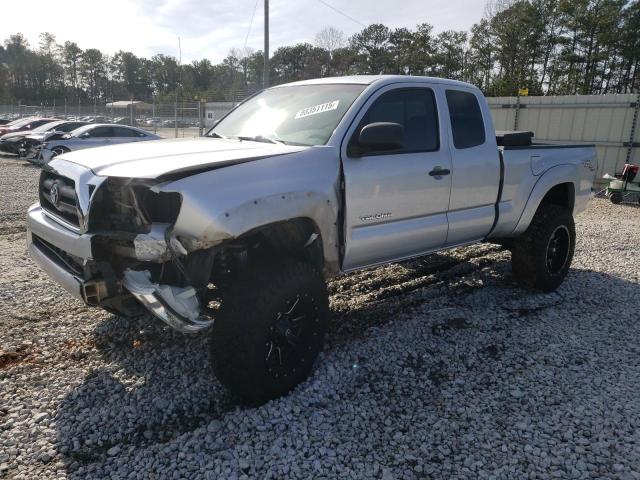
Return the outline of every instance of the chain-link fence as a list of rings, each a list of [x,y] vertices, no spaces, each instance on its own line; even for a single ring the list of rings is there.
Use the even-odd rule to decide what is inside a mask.
[[[26,105],[22,104],[6,105],[0,105],[0,119],[16,119],[35,116],[58,118],[85,121],[91,123],[110,123],[134,126],[160,135],[167,138],[192,137],[201,135],[237,104],[230,102],[181,102],[165,103],[129,101],[118,101],[99,104],[79,104],[48,102],[42,105]]]

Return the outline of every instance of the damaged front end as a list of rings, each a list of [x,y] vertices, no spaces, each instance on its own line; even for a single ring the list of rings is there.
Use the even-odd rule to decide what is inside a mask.
[[[167,193],[156,190],[156,181],[97,177],[88,180],[86,171],[78,175],[76,170],[61,172],[46,168],[42,173],[40,183],[40,204],[32,207],[28,213],[28,243],[31,257],[67,290],[90,305],[102,307],[116,314],[132,316],[142,313],[141,305],[176,330],[187,333],[199,332],[210,327],[214,322],[208,308],[210,301],[209,275],[203,275],[200,267],[211,268],[216,253],[215,249],[189,253],[172,229],[181,207],[181,196],[177,193]]]
[[[213,323],[213,318],[205,313],[209,300],[209,277],[204,278],[194,267],[212,263],[216,252],[212,251],[192,253],[201,260],[196,264],[190,259],[190,255],[172,229],[180,209],[181,197],[178,193],[167,193],[157,190],[155,181],[108,178],[96,193],[91,207],[89,227],[94,233],[94,249],[96,261],[110,266],[119,282],[121,297],[130,294],[151,313],[173,328],[184,333],[194,333],[209,328]]]
[[[329,276],[339,271],[337,232],[338,205],[337,187],[339,158],[335,157],[334,162],[318,161],[312,152],[305,151],[305,157],[282,156],[264,159],[261,163],[248,163],[185,176],[176,174],[146,178],[96,175],[92,169],[62,158],[55,158],[42,169],[38,203],[28,213],[28,242],[31,256],[45,271],[75,297],[116,314],[131,317],[149,311],[180,332],[197,332],[210,327],[224,296],[240,276],[257,263],[278,255],[302,259]],[[280,167],[277,175],[265,175],[284,161],[287,168]]]

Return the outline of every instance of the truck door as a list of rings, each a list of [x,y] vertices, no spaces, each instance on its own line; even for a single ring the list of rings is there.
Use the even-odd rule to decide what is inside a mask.
[[[356,117],[342,147],[346,211],[344,220],[345,248],[343,256],[343,269],[347,270],[415,256],[440,248],[445,244],[447,232],[447,211],[451,186],[451,161],[445,133],[439,128],[437,92],[426,86],[418,86],[414,83],[404,88],[389,86],[380,90],[369,99]],[[364,127],[379,122],[399,123],[404,129],[404,140],[401,146],[385,149],[364,148],[359,142],[361,132]]]
[[[447,122],[442,124],[450,127],[451,132],[449,144],[453,167],[451,178],[451,194],[448,217],[449,229],[446,244],[450,246],[481,240],[490,232],[495,218],[495,205],[501,180],[500,175],[500,161],[493,127],[487,105],[480,92],[474,89],[461,87],[446,87],[445,93],[448,115]]]

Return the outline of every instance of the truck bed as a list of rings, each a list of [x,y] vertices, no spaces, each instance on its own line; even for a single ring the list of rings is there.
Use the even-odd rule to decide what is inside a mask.
[[[524,224],[520,222],[525,208],[536,185],[547,177],[547,173],[554,176],[558,174],[549,173],[552,169],[560,174],[564,172],[571,182],[575,195],[574,214],[581,212],[585,207],[590,196],[592,183],[597,163],[595,145],[561,144],[540,143],[531,141],[528,145],[503,145],[498,147],[503,165],[503,175],[497,223],[491,236],[511,236],[522,232],[515,228]]]
[[[571,148],[592,147],[596,146],[593,144],[563,144],[536,142],[534,140],[534,132],[530,131],[496,131],[496,137],[497,145],[505,150],[541,148]]]

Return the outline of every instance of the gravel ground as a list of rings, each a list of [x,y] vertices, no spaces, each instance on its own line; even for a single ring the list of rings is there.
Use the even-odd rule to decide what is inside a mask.
[[[333,318],[327,345],[311,378],[289,395],[258,408],[239,408],[211,375],[206,338],[177,335],[152,319],[130,322],[78,303],[54,284],[25,255],[24,213],[36,197],[37,170],[14,160],[0,160],[0,478],[355,478],[410,479],[433,478],[640,478],[640,366],[639,281],[640,209],[632,205],[615,206],[598,199],[577,220],[578,243],[573,267],[565,283],[552,295],[533,294],[515,287],[510,277],[509,254],[492,245],[480,245],[341,277],[330,284]]]

